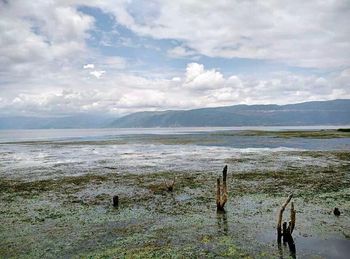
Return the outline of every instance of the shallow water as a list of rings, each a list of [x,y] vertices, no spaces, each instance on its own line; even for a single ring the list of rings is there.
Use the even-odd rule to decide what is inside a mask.
[[[91,145],[78,145],[73,143],[62,145],[54,143],[46,144],[20,144],[0,145],[0,176],[27,179],[34,179],[53,178],[66,175],[79,175],[92,172],[96,170],[105,171],[125,171],[136,174],[163,171],[215,171],[226,163],[235,162],[235,171],[239,172],[259,169],[282,170],[293,166],[299,168],[316,164],[326,167],[332,164],[337,164],[337,160],[331,157],[327,162],[314,157],[301,156],[292,152],[300,149],[282,147],[274,148],[237,148],[222,146],[178,145],[151,144]]]
[[[324,126],[270,126],[224,127],[188,127],[184,128],[180,127],[172,128],[110,128],[88,129],[45,129],[23,130],[0,130],[0,143],[14,141],[33,141],[64,140],[71,140],[75,141],[80,140],[105,140],[114,139],[119,136],[134,135],[172,135],[198,133],[207,133],[221,131],[228,131],[230,130],[235,131],[258,130],[271,131],[294,130],[317,130],[326,129],[349,128],[349,125],[338,125],[336,126],[326,125]]]
[[[215,171],[225,163],[232,161],[246,160],[235,165],[235,171],[245,171],[265,168],[274,170],[278,170],[294,165],[299,168],[305,166],[317,164],[326,166],[330,163],[338,163],[331,158],[327,163],[316,158],[293,155],[292,151],[313,150],[350,150],[350,138],[328,138],[324,139],[310,138],[281,138],[270,136],[240,136],[241,128],[229,135],[214,133],[226,132],[221,128],[198,128],[184,129],[175,129],[146,129],[147,134],[141,129],[109,129],[87,130],[38,130],[5,132],[0,131],[0,161],[0,176],[27,179],[37,179],[55,177],[66,175],[78,175],[91,172],[95,170],[108,171],[113,170],[126,171],[134,173],[143,173],[159,171]],[[257,161],[265,160],[263,164]],[[280,128],[268,128],[278,130]],[[274,159],[269,158],[274,155]]]

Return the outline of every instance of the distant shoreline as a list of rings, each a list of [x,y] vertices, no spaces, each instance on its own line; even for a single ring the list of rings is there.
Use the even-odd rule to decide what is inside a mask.
[[[293,138],[297,137],[304,138],[350,138],[350,125],[324,125],[322,126],[279,126],[273,127],[269,126],[251,127],[244,126],[240,127],[200,127],[150,128],[108,128],[86,129],[29,129],[7,130],[0,130],[0,144],[11,143],[53,141],[97,141],[123,138],[125,136],[147,136],[152,135],[157,136],[174,135],[187,135],[200,134],[221,135],[247,137],[250,136],[259,136],[285,138]]]

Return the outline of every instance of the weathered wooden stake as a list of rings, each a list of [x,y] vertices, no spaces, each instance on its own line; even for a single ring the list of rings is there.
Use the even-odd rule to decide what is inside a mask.
[[[227,189],[227,181],[226,183],[227,177],[227,165],[226,165],[223,170],[223,184],[221,187],[220,178],[221,177],[217,178],[217,190],[216,197],[217,211],[225,212],[223,211],[225,211],[224,207],[226,203],[228,198]]]
[[[282,235],[282,225],[283,213],[285,209],[289,203],[293,196],[291,193],[288,198],[281,208],[278,215],[277,228],[278,243],[279,242],[280,242]]]
[[[295,203],[291,202],[291,206],[290,219],[289,225],[288,227],[290,231],[290,234],[292,234],[295,227],[296,217],[296,212],[294,208],[294,204]]]
[[[340,214],[341,214],[339,209],[336,207],[335,207],[333,211],[334,215],[336,216],[340,216]]]
[[[290,243],[294,243],[292,236],[292,233],[295,227],[296,217],[296,212],[294,208],[294,204],[292,201],[291,205],[290,220],[287,228],[287,222],[283,222],[283,225],[282,223],[283,217],[283,213],[293,196],[291,193],[288,198],[281,208],[278,215],[277,228],[277,240],[279,244],[281,242],[281,238],[283,235],[283,241],[286,242]]]
[[[114,197],[113,195],[113,206],[117,208],[119,205],[119,198],[116,194]]]
[[[174,177],[173,181],[172,181],[168,183],[165,181],[166,188],[168,192],[172,192],[174,190],[174,186],[176,181],[176,177],[174,175]]]
[[[220,184],[221,186],[220,181],[220,177],[218,177],[217,180],[217,189],[216,198],[217,210],[219,210],[219,208],[221,197],[221,192],[220,188],[221,190]]]

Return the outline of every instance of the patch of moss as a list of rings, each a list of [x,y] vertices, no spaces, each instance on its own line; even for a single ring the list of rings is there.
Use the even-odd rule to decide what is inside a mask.
[[[16,193],[16,195],[23,195],[32,194],[50,191],[66,191],[70,189],[74,189],[74,187],[78,187],[83,186],[89,183],[99,183],[108,179],[108,176],[87,174],[88,175],[76,176],[67,176],[56,179],[50,179],[34,181],[23,181],[17,180],[0,178],[0,193]]]
[[[303,170],[277,171],[262,171],[243,173],[235,173],[233,176],[233,183],[234,191],[242,194],[259,192],[271,194],[277,194],[283,192],[287,189],[300,193],[300,195],[305,194],[311,194],[315,195],[322,193],[332,192],[341,190],[350,184],[350,180],[346,173],[346,171],[350,166],[345,166],[337,170],[325,168],[306,168]],[[254,188],[250,188],[247,186],[254,186]]]
[[[222,257],[239,258],[247,257],[251,254],[258,257],[275,257],[275,248],[267,242],[258,243],[256,230],[274,234],[275,214],[287,193],[292,192],[296,194],[296,207],[298,211],[298,231],[308,231],[317,225],[317,233],[331,233],[336,231],[347,238],[348,233],[343,231],[348,225],[349,200],[350,168],[348,161],[349,152],[337,151],[295,151],[281,155],[290,154],[317,158],[317,161],[334,161],[326,166],[317,164],[292,167],[284,166],[281,170],[257,169],[242,172],[229,167],[228,178],[229,199],[227,205],[227,218],[221,221],[217,219],[215,203],[216,178],[221,172],[162,171],[153,173],[135,174],[128,172],[99,175],[99,173],[80,176],[28,182],[8,179],[0,179],[1,211],[2,223],[0,227],[0,257],[20,257],[25,255],[35,257],[47,255],[51,257],[118,258],[191,258],[195,257],[212,258]],[[339,218],[335,225],[331,212],[338,203],[345,215]],[[173,192],[166,192],[164,181],[171,181],[175,174],[176,180]],[[120,205],[118,209],[112,207],[111,198],[114,194],[120,195]],[[268,157],[269,162],[274,162],[273,158]],[[322,222],[310,225],[314,221]],[[267,161],[259,160],[259,164]],[[244,163],[250,161],[238,161]]]
[[[337,131],[342,132],[350,132],[350,128],[339,128],[341,129],[337,129]]]
[[[212,135],[229,136],[264,136],[278,138],[314,138],[319,139],[340,138],[350,138],[350,132],[346,131],[332,130],[311,130],[303,131],[299,130],[277,131],[252,130],[251,130],[245,131],[225,131],[213,133]]]

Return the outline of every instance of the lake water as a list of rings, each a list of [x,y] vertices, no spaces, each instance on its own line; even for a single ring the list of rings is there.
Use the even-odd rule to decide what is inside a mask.
[[[326,129],[349,128],[349,125],[343,125],[333,126],[327,125],[325,126],[264,126],[256,127],[258,126],[246,127],[189,127],[183,128],[179,127],[175,128],[116,128],[94,129],[45,129],[23,130],[0,130],[0,143],[12,141],[24,141],[47,140],[77,140],[106,139],[110,139],[117,136],[134,135],[143,135],[147,134],[160,135],[185,134],[198,133],[233,130],[233,131],[252,130],[278,131],[285,130],[315,130]]]
[[[258,161],[274,156],[274,162],[256,163],[243,163],[235,169],[239,171],[255,170],[257,165],[272,169],[282,169],[296,163],[300,167],[324,162],[313,159],[304,160],[297,156],[293,156],[291,152],[306,150],[350,150],[350,138],[284,138],[272,136],[243,136],[239,134],[245,130],[308,130],[326,128],[322,127],[255,127],[215,128],[167,128],[145,129],[94,129],[26,130],[0,131],[0,176],[21,178],[26,179],[48,178],[66,175],[80,175],[96,170],[103,171],[114,170],[138,173],[143,173],[159,171],[187,171],[218,170],[228,159],[240,159],[246,157]]]

